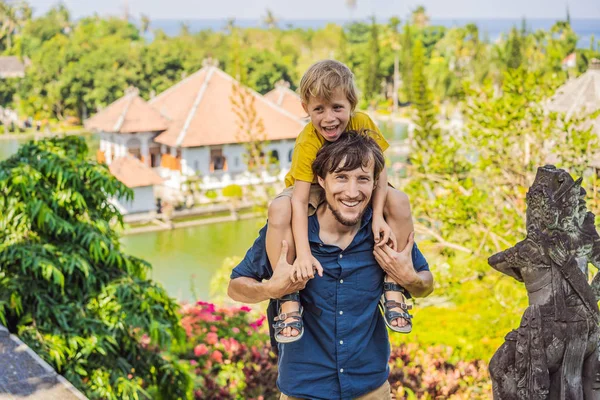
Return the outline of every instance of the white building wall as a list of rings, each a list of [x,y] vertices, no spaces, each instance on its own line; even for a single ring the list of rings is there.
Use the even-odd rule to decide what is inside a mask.
[[[186,169],[181,172],[186,175],[191,175],[199,173],[204,176],[208,175],[210,173],[209,169],[210,163],[210,147],[196,147],[192,148],[182,148],[182,168],[184,160]]]
[[[232,174],[236,174],[244,172],[247,170],[247,166],[245,160],[244,154],[246,153],[246,147],[242,144],[230,144],[222,146],[223,154],[226,158],[228,167],[228,172]]]
[[[156,207],[156,201],[154,193],[154,186],[145,186],[143,187],[137,187],[132,189],[134,193],[134,197],[132,201],[127,201],[124,199],[117,199],[117,206],[123,214],[128,214],[144,212],[155,211]]]

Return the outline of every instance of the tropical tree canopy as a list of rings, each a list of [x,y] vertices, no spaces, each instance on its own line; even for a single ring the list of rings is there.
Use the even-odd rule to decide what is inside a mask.
[[[122,217],[110,202],[111,198],[131,198],[131,191],[110,174],[106,166],[87,161],[87,146],[80,136],[26,143],[15,155],[0,163],[0,320],[71,382],[93,399],[109,399],[138,398],[143,394],[155,398],[172,399],[185,398],[190,390],[191,380],[180,364],[162,356],[155,348],[168,348],[172,341],[184,336],[177,313],[178,307],[161,286],[147,279],[149,264],[122,251],[118,235],[111,224],[121,221]]]

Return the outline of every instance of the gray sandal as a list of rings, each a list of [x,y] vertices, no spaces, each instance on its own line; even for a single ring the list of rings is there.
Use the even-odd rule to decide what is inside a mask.
[[[274,318],[275,323],[273,324],[275,340],[280,343],[290,343],[299,340],[303,336],[304,330],[302,316],[303,312],[303,308],[300,304],[300,299],[299,292],[295,292],[279,298],[279,307],[284,303],[290,301],[295,301],[299,303],[299,311],[294,311],[286,313],[281,313]],[[297,336],[287,336],[281,335],[282,330],[289,327],[296,329],[300,332]],[[283,322],[289,318],[293,318],[294,320],[290,322]]]
[[[383,313],[385,324],[393,331],[400,333],[410,333],[412,330],[412,315],[407,312],[412,309],[412,305],[409,305],[404,302],[398,302],[387,298],[386,293],[390,291],[398,292],[402,293],[404,298],[410,297],[410,294],[401,286],[392,282],[384,282],[384,292],[381,297],[379,305]],[[408,323],[404,326],[394,326],[390,323],[396,318],[404,318]],[[402,312],[394,311],[390,310],[393,308],[399,308],[403,310]]]

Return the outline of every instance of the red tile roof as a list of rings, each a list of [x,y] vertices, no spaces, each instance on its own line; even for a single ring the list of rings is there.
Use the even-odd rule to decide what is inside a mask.
[[[273,90],[265,94],[264,97],[268,100],[283,108],[299,118],[308,118],[307,114],[303,109],[300,96],[289,88],[289,82],[278,82]]]
[[[120,157],[113,160],[109,167],[110,172],[120,181],[130,188],[158,185],[163,183],[163,179],[151,168],[144,164],[139,160],[129,155],[128,156]]]
[[[153,99],[149,103],[153,108],[170,119],[171,123],[167,130],[155,138],[156,142],[171,146],[190,147],[236,143],[241,143],[249,140],[239,135],[238,119],[231,98],[233,89],[237,82],[223,71],[213,66],[207,66],[165,91]],[[253,97],[257,117],[262,119],[265,136],[262,140],[271,140],[294,139],[305,125],[297,116],[274,104],[252,90],[248,89],[248,93]]]
[[[85,127],[92,130],[115,133],[161,132],[167,129],[169,125],[169,121],[140,97],[139,97],[137,89],[129,89],[125,95],[96,114],[85,122]]]

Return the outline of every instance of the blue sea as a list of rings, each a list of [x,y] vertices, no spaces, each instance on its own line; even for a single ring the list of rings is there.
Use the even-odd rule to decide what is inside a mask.
[[[479,28],[481,37],[493,41],[499,38],[501,34],[509,32],[513,26],[520,28],[522,24],[522,19],[465,19],[431,19],[431,25],[441,25],[446,27],[463,26],[469,23],[475,23]],[[198,19],[182,20],[159,19],[151,21],[151,29],[161,29],[169,35],[177,35],[183,23],[193,32],[209,29],[215,31],[224,30],[227,24],[227,19]],[[571,25],[579,38],[578,47],[583,48],[589,48],[592,35],[596,38],[596,42],[600,41],[600,19],[571,19]],[[330,23],[345,25],[352,21],[345,19],[337,20],[280,20],[278,26],[283,29],[297,28],[310,29],[319,29]],[[535,31],[539,29],[548,29],[558,20],[554,19],[527,19],[526,24],[528,31]],[[264,26],[260,19],[236,19],[235,24],[240,27],[259,27]]]

